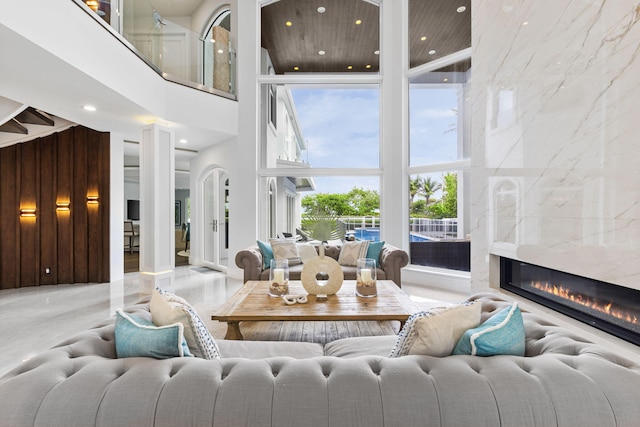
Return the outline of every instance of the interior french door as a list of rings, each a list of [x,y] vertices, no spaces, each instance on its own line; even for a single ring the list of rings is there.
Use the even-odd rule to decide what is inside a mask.
[[[203,191],[204,211],[203,215],[204,223],[204,254],[203,261],[206,266],[217,270],[226,271],[228,263],[228,227],[229,211],[228,207],[229,189],[229,184],[228,175],[225,170],[218,168],[212,170],[205,178],[203,182]]]

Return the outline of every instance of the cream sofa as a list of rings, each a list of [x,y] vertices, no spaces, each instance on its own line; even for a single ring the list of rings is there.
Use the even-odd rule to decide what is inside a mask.
[[[401,269],[407,265],[409,261],[407,252],[391,245],[385,244],[381,250],[378,262],[377,279],[382,280],[391,280],[401,287]],[[244,271],[244,282],[251,280],[269,280],[269,270],[263,268],[263,255],[257,244],[237,253],[235,259],[236,265]],[[341,248],[341,245],[331,245],[325,244],[325,256],[338,260]],[[298,264],[289,268],[290,280],[300,280],[303,264]],[[356,267],[342,266],[345,280],[356,280]]]
[[[0,378],[0,425],[13,426],[310,426],[581,426],[637,426],[640,415],[637,393],[640,388],[640,366],[529,313],[524,313],[526,336],[526,356],[450,356],[441,358],[426,356],[387,357],[396,340],[395,336],[348,338],[322,345],[296,342],[273,342],[217,341],[223,358],[218,360],[179,358],[159,360],[147,358],[116,359],[113,318],[23,363]],[[482,302],[483,320],[509,303],[489,294],[472,297]],[[139,304],[126,311],[149,318],[148,304]]]

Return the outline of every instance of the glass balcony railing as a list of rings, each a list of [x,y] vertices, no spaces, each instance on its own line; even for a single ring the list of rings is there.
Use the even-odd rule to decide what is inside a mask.
[[[146,1],[102,0],[72,0],[95,18],[115,35],[130,49],[167,80],[229,98],[235,99],[235,52],[230,44],[229,32],[223,27],[213,27],[210,32],[211,36],[205,40],[202,36],[178,23],[164,17]]]

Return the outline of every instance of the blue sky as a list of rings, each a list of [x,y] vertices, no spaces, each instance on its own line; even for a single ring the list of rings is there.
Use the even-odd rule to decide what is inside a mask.
[[[379,89],[293,88],[292,93],[302,133],[308,144],[308,161],[312,167],[331,168],[377,168],[379,164]],[[457,93],[453,88],[433,89],[432,85],[430,89],[417,89],[412,87],[410,91],[410,135],[411,141],[410,160],[411,166],[451,161],[457,158],[457,136],[455,130],[456,123]],[[379,191],[379,179],[375,177],[316,177],[317,192],[346,193],[355,186]]]

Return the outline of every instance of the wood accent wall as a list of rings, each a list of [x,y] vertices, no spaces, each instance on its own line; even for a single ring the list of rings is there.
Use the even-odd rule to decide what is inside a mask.
[[[0,289],[67,283],[109,282],[109,207],[110,157],[109,134],[95,131],[79,126],[27,142],[0,149]],[[19,211],[24,208],[36,208],[36,217],[21,217]],[[69,211],[57,210],[57,203],[70,203]],[[87,196],[98,196],[98,204],[87,203]]]

